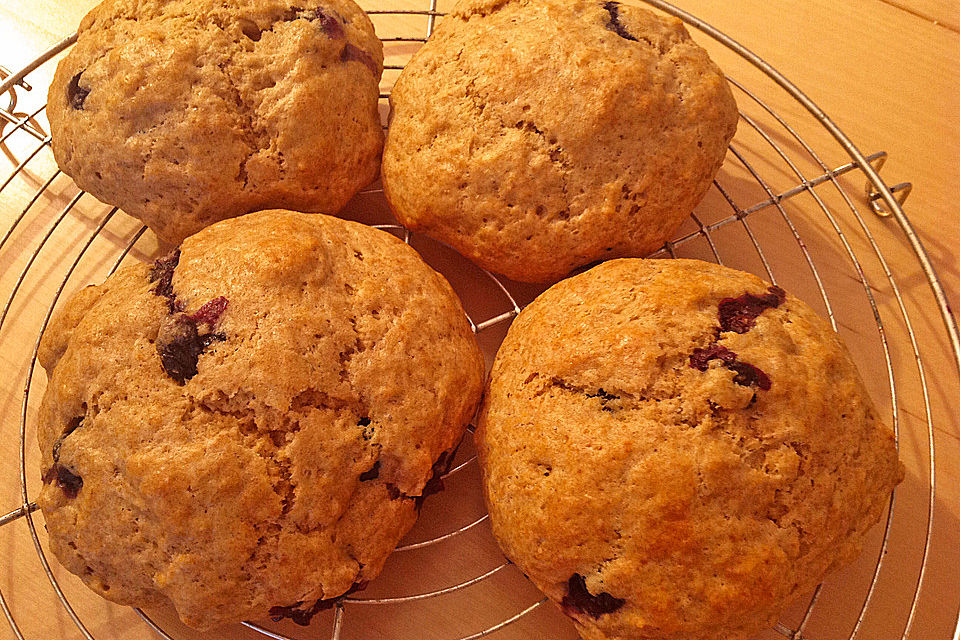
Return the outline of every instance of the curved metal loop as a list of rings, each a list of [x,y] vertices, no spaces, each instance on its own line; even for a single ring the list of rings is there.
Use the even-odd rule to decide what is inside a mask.
[[[884,200],[882,195],[872,180],[868,179],[865,185],[865,191],[872,211],[879,217],[884,218],[891,217],[893,213]],[[895,195],[897,203],[902,207],[912,190],[912,183],[908,182],[903,182],[888,187],[890,193]],[[866,158],[870,163],[878,175],[888,158],[887,154],[885,153],[875,158]]]

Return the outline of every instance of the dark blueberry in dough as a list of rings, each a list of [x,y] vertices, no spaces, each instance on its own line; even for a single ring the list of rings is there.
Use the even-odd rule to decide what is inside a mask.
[[[362,430],[361,436],[364,441],[371,441],[376,431],[374,426],[372,426],[371,421],[369,417],[363,417],[358,420],[358,426],[362,427]]]
[[[300,7],[292,7],[283,14],[283,21],[291,21],[299,19],[304,19],[313,22],[317,22],[326,35],[331,38],[339,39],[344,37],[344,29],[338,14],[330,10],[325,10],[321,8],[306,10]]]
[[[340,39],[344,37],[344,30],[340,20],[336,13],[329,14],[318,8],[315,13],[316,17],[313,19],[319,22],[323,31],[329,38]]]
[[[367,481],[375,479],[379,477],[380,466],[380,462],[378,460],[370,469],[364,472],[359,475],[359,481]]]
[[[162,325],[157,340],[157,347],[163,370],[175,381],[181,385],[198,373],[197,366],[199,356],[205,348],[203,341],[197,331],[196,324],[187,320],[182,316],[177,316]]]
[[[763,390],[769,390],[771,386],[770,378],[760,369],[748,363],[742,362],[737,359],[737,354],[723,346],[715,343],[708,347],[695,349],[690,358],[689,366],[704,372],[709,368],[708,364],[711,360],[718,359],[724,363],[726,368],[733,371],[737,374],[732,380],[737,384],[743,386],[755,386]]]
[[[568,581],[568,594],[564,596],[561,602],[561,606],[568,615],[572,613],[585,613],[595,619],[604,614],[611,613],[622,607],[625,603],[625,599],[617,598],[606,592],[602,592],[596,595],[590,593],[586,588],[585,577],[575,572]]]
[[[201,335],[200,338],[204,348],[205,349],[215,342],[221,342],[226,340],[226,334],[217,332],[219,333],[213,333]]]
[[[55,481],[57,485],[68,499],[75,499],[83,485],[82,477],[74,473],[62,465],[58,464],[54,464],[47,472],[43,474],[42,481],[45,484]]]
[[[375,76],[378,70],[377,65],[368,53],[351,44],[347,43],[341,52],[340,58],[341,62],[357,61],[367,66]]]
[[[74,75],[68,84],[66,91],[66,95],[67,101],[71,108],[82,111],[86,97],[90,94],[90,89],[79,86],[79,81],[83,71],[81,71]]]
[[[182,385],[198,373],[197,366],[199,357],[207,347],[214,342],[227,340],[225,334],[211,331],[228,305],[228,300],[221,296],[206,303],[194,314],[179,313],[170,317],[161,325],[156,342],[162,368],[173,380]]]
[[[637,38],[628,32],[624,25],[619,21],[619,2],[609,1],[603,4],[603,8],[607,11],[610,16],[610,20],[606,26],[608,30],[615,32],[619,36],[628,40],[637,42]]]
[[[595,394],[586,394],[587,396],[592,398],[597,397],[601,398],[601,400],[608,401],[612,400],[619,399],[619,396],[606,392],[603,388],[599,388]]]
[[[419,510],[427,497],[442,491],[444,487],[443,478],[449,471],[459,445],[450,450],[443,452],[432,466],[432,474],[430,479],[426,482],[420,495],[416,496],[410,496],[400,491],[396,485],[386,481],[385,486],[391,499],[413,499],[415,502],[415,507]]]
[[[175,269],[178,265],[180,257],[180,249],[177,248],[155,262],[150,272],[150,282],[156,283],[153,292],[157,295],[167,298],[172,308],[174,304],[175,297],[172,288],[172,279]]]
[[[739,334],[745,333],[755,325],[756,318],[765,310],[775,308],[784,302],[786,295],[783,289],[777,286],[771,286],[766,294],[759,296],[747,293],[737,298],[728,298],[721,300],[718,306],[718,317],[721,331],[733,331]]]
[[[735,353],[725,347],[715,343],[705,348],[698,348],[694,350],[690,357],[690,366],[701,371],[707,371],[709,361],[719,359],[725,363],[730,363],[735,362],[737,357]]]
[[[738,373],[732,380],[737,384],[743,386],[755,386],[763,390],[769,390],[771,386],[770,378],[760,369],[747,363],[736,361],[738,362],[729,363],[726,367]]]

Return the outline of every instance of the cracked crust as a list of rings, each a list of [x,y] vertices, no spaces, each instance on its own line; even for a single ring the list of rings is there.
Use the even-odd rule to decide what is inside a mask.
[[[378,575],[389,552],[414,522],[420,498],[434,490],[429,480],[459,441],[479,399],[484,363],[461,307],[449,285],[402,242],[387,233],[327,216],[267,211],[219,223],[186,240],[178,256],[122,269],[101,285],[85,289],[58,313],[45,334],[38,356],[50,379],[40,412],[38,436],[44,485],[39,497],[54,553],[64,565],[105,598],[143,607],[170,599],[186,623],[199,629],[265,615],[274,607],[299,613]],[[172,318],[185,318],[223,336],[194,355],[194,374],[175,378],[157,351],[165,324]]]
[[[632,6],[592,0],[462,0],[405,67],[391,95],[392,115],[382,167],[385,192],[396,215],[408,227],[419,229],[447,243],[483,267],[523,281],[550,281],[599,258],[646,255],[661,246],[701,199],[722,162],[739,115],[723,74],[690,38],[681,23]]]
[[[477,439],[493,530],[507,556],[571,616],[585,639],[741,640],[774,623],[785,604],[858,555],[866,532],[881,516],[902,473],[891,430],[881,423],[849,356],[829,326],[799,300],[749,274],[698,261],[621,259],[609,262],[553,286],[518,315],[496,357],[478,427]],[[766,373],[770,387],[741,378],[721,360],[713,360],[701,370],[691,362],[691,354],[712,345],[727,349]]]
[[[215,0],[176,0],[146,3],[133,0],[106,0],[81,21],[78,42],[58,66],[47,100],[53,151],[59,166],[84,190],[142,220],[164,240],[173,244],[215,221],[270,207],[336,213],[358,190],[376,178],[383,138],[377,103],[383,48],[367,15],[351,0],[248,0],[226,3]]]

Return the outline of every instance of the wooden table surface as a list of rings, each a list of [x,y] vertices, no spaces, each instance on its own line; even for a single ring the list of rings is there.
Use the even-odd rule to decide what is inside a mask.
[[[902,458],[908,468],[885,539],[881,523],[860,560],[827,580],[802,634],[812,640],[856,636],[879,640],[902,637],[936,640],[954,638],[960,600],[960,419],[957,415],[958,372],[938,310],[920,266],[895,221],[872,216],[863,195],[864,176],[854,170],[837,178],[864,220],[862,227],[838,190],[828,181],[774,206],[760,207],[746,219],[764,249],[757,254],[742,222],[712,228],[717,255],[701,235],[676,245],[677,254],[723,261],[776,279],[832,318],[854,354],[875,400],[898,425]],[[677,0],[677,5],[735,38],[794,82],[839,125],[865,155],[884,150],[890,155],[880,174],[890,185],[908,180],[914,187],[904,207],[951,300],[960,299],[956,245],[960,237],[958,174],[960,146],[960,6],[949,0],[726,0]],[[71,209],[42,252],[37,248],[52,220],[77,194],[69,179],[60,178],[47,187],[0,249],[0,300],[6,301],[22,272],[28,273],[0,323],[0,421],[0,513],[20,506],[19,429],[25,415],[28,498],[39,484],[31,427],[45,377],[38,371],[24,393],[34,342],[64,270],[91,234],[96,236],[64,292],[102,278],[139,226],[120,214],[97,232],[104,209],[87,196]],[[483,521],[449,544],[396,553],[366,595],[377,597],[433,591],[496,569],[491,578],[444,596],[393,605],[348,605],[344,611],[342,638],[458,638],[483,631],[537,603],[540,598],[512,567],[505,567]],[[719,181],[742,210],[824,173],[823,167],[748,94],[735,93],[745,116]],[[0,591],[25,639],[83,638],[53,591],[38,558],[25,517],[0,527]],[[5,0],[0,9],[0,65],[17,70],[71,31],[95,0]],[[783,116],[831,170],[849,163],[849,157],[802,107],[733,52],[693,29],[693,33],[731,77]],[[53,562],[52,571],[89,632],[98,639],[158,637],[132,610],[100,601]],[[430,503],[409,540],[423,540],[482,518],[475,461],[449,482],[447,491]],[[0,234],[5,234],[54,170],[46,149],[0,193]],[[576,638],[571,626],[547,603],[493,634],[494,638]],[[451,276],[476,318],[496,310],[491,294],[474,291],[459,262],[439,249],[425,249]],[[182,628],[167,609],[147,612],[174,638],[256,638],[262,635],[240,626],[202,635]],[[13,135],[0,150],[0,185],[36,144],[34,138]],[[889,346],[886,357],[869,301],[836,230],[861,259]],[[423,35],[425,17],[376,17],[378,34]],[[35,91],[18,91],[20,106],[41,105],[54,65],[48,63],[27,77]],[[326,612],[308,629],[262,623],[293,638],[329,638],[334,612]],[[696,213],[705,225],[729,217],[733,209],[720,191],[712,191]],[[374,192],[348,205],[348,215],[375,220],[383,203]],[[364,8],[426,8],[428,0],[368,0]],[[797,629],[809,604],[808,596],[783,615],[784,629]],[[403,63],[417,44],[387,43],[388,62]],[[147,233],[127,259],[149,259],[158,247]],[[492,355],[505,324],[484,337],[487,356]],[[812,259],[824,284],[828,306],[806,261]],[[522,303],[537,290],[510,285]],[[804,239],[801,247],[784,222],[789,217]],[[874,569],[882,552],[885,558],[871,594]],[[884,256],[886,265],[874,256],[868,232]],[[0,638],[18,637],[0,620]],[[896,392],[891,394],[886,359],[890,360]],[[32,517],[44,546],[41,516]],[[802,178],[778,154],[788,154]],[[389,88],[396,74],[386,73],[383,88]],[[836,229],[819,203],[835,216]],[[763,638],[784,637],[771,630]]]

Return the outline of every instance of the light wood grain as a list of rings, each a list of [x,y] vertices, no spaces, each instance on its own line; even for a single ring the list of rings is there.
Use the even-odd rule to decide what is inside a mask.
[[[827,184],[794,198],[717,229],[712,235],[723,262],[773,277],[826,315],[830,312],[859,364],[872,396],[899,427],[901,454],[909,473],[898,494],[883,566],[858,638],[897,638],[903,631],[923,564],[931,479],[929,413],[935,448],[936,513],[911,639],[951,638],[960,601],[955,569],[960,565],[960,419],[957,411],[958,373],[928,286],[896,223],[869,215],[862,195],[863,175],[848,174],[838,179],[864,217],[862,227],[838,190]],[[883,150],[891,155],[881,174],[890,183],[912,181],[915,188],[905,207],[952,300],[960,297],[960,270],[954,248],[960,236],[956,166],[960,166],[960,27],[956,3],[945,0],[798,0],[794,2],[678,0],[678,5],[734,37],[800,86],[866,153]],[[26,272],[0,332],[0,366],[5,373],[0,400],[0,512],[20,505],[19,436],[21,413],[28,417],[25,446],[28,496],[34,495],[39,481],[32,422],[46,378],[36,370],[24,409],[24,385],[38,331],[67,267],[93,234],[97,235],[64,289],[64,295],[103,278],[139,225],[119,213],[97,234],[106,207],[85,196],[66,216],[33,264],[28,263],[48,228],[77,192],[70,180],[60,176],[44,191],[0,252],[0,305]],[[343,638],[453,638],[484,629],[538,601],[538,595],[515,569],[507,566],[485,582],[452,595],[405,605],[347,606]],[[0,589],[26,639],[82,638],[44,575],[25,519],[0,528]],[[395,554],[364,597],[382,597],[441,588],[478,575],[502,562],[485,522],[447,544]],[[16,69],[72,30],[94,0],[6,0],[0,8],[0,64]],[[719,179],[739,207],[761,202],[801,181],[770,143],[744,120],[733,145],[750,168],[731,155]],[[879,526],[859,561],[827,581],[805,634],[813,640],[847,637],[856,621],[879,555],[883,531]],[[789,121],[831,169],[850,160],[820,125],[792,99],[731,51],[693,31],[725,70]],[[157,638],[132,611],[96,598],[52,561],[52,570],[87,628],[97,639]],[[448,482],[448,490],[428,504],[409,541],[422,540],[481,518],[475,461]],[[489,318],[511,307],[496,287],[446,249],[418,240],[417,248],[450,277],[475,320]],[[0,192],[0,235],[6,231],[55,168],[46,151],[28,165],[30,169]],[[794,162],[805,179],[820,175],[824,169],[747,94],[736,93],[741,108]],[[545,604],[492,637],[574,639],[573,629],[553,607]],[[885,328],[890,354],[885,355],[865,289],[820,202],[824,204],[860,259]],[[182,628],[170,610],[149,611],[173,638],[256,638],[260,635],[239,626],[203,635]],[[379,34],[424,35],[426,17],[376,17]],[[727,218],[734,211],[721,193],[713,189],[696,211],[704,225]],[[389,220],[379,195],[356,197],[346,214],[367,221]],[[0,180],[37,145],[23,136],[11,139],[0,163]],[[21,91],[21,106],[41,103],[54,66],[49,63],[27,78],[36,88],[32,96]],[[307,631],[288,625],[270,626],[298,638],[327,637],[333,615],[327,612]],[[711,246],[701,237],[677,245],[678,255],[715,259]],[[402,65],[417,45],[397,42],[386,47],[389,61]],[[370,0],[365,8],[427,7],[427,0]],[[504,323],[480,335],[489,359],[506,329]],[[148,233],[128,259],[149,260],[158,247]],[[910,318],[924,368],[919,370],[894,285]],[[806,600],[788,610],[783,623],[794,629],[804,615]],[[865,233],[872,234],[895,278],[891,284]],[[536,295],[537,287],[510,285],[521,305]],[[888,356],[895,373],[895,397],[891,392],[885,361]],[[763,257],[754,250],[748,230],[763,240]],[[806,244],[797,243],[784,220],[796,226]],[[826,298],[817,286],[808,257],[822,279]],[[0,638],[16,637],[0,620]],[[41,516],[33,518],[44,546]],[[387,73],[383,87],[390,87],[397,73]],[[697,230],[692,220],[681,233]],[[761,638],[783,637],[771,631]]]

